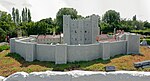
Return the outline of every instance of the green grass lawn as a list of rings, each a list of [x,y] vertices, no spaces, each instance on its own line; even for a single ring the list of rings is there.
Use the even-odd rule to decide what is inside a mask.
[[[13,53],[8,53],[10,52],[9,50],[5,50],[1,52],[0,53],[0,76],[8,76],[13,73],[20,71],[24,71],[29,73],[32,72],[36,71],[36,72],[49,70],[58,71],[63,71],[78,70],[95,71],[104,71],[104,67],[107,66],[115,66],[117,70],[127,70],[134,71],[132,70],[145,71],[150,71],[150,68],[140,69],[138,69],[134,68],[133,63],[136,62],[147,60],[150,60],[150,49],[146,47],[142,46],[140,47],[141,53],[144,55],[119,55],[114,57],[109,60],[103,61],[102,59],[92,60],[94,61],[82,62],[69,63],[67,64],[55,65],[55,63],[53,62],[47,62],[45,61],[41,62],[37,60],[32,62],[26,62],[20,55]]]

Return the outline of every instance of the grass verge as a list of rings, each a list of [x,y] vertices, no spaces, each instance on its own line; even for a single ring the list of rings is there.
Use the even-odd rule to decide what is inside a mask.
[[[150,49],[144,46],[142,46],[141,45],[140,50],[143,55],[119,55],[114,57],[109,60],[107,60],[105,61],[101,59],[97,59],[92,61],[87,61],[77,62],[65,64],[55,65],[55,63],[54,62],[40,61],[36,60],[32,62],[28,62],[24,60],[21,56],[15,53],[8,53],[10,52],[9,50],[5,50],[1,52],[0,53],[0,76],[8,76],[13,73],[20,71],[24,71],[29,73],[32,72],[36,71],[36,72],[49,70],[58,71],[63,71],[78,70],[95,71],[104,71],[104,67],[107,66],[115,66],[117,70],[122,70],[139,71],[150,71],[150,68],[140,69],[138,69],[134,68],[133,64],[134,62],[138,62],[146,60],[150,60]]]

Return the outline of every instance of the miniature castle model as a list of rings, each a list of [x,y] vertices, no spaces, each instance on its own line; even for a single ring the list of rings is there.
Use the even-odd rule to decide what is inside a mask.
[[[66,43],[70,45],[83,44],[89,44],[96,43],[96,39],[95,41],[97,35],[99,35],[99,31],[98,22],[99,16],[97,15],[92,15],[88,18],[82,19],[71,19],[71,16],[69,15],[64,15],[63,18],[63,29],[64,39],[64,43]]]
[[[115,35],[115,39],[111,40],[113,37],[105,35],[99,35],[98,20],[99,17],[97,15],[93,15],[88,18],[84,19],[80,19],[72,20],[69,15],[64,15],[63,18],[63,43],[59,44],[48,44],[46,43],[53,42],[50,37],[50,39],[47,39],[43,38],[39,40],[41,40],[43,44],[37,42],[39,42],[39,41],[33,37],[23,38],[11,38],[10,41],[10,52],[12,53],[16,53],[20,55],[27,61],[39,60],[42,61],[54,61],[56,65],[57,64],[66,64],[67,62],[84,61],[88,61],[96,59],[101,58],[104,60],[110,59],[110,57],[114,57],[115,55],[124,54],[138,54],[140,53],[139,48],[140,50],[140,36],[136,34],[131,33],[127,33],[123,32],[124,33],[119,33]],[[108,39],[111,41],[105,40],[106,39]],[[103,37],[104,39],[103,41],[102,38]],[[98,40],[102,40],[101,42]],[[55,39],[53,38],[52,38],[53,40]],[[53,41],[56,42],[58,41]]]

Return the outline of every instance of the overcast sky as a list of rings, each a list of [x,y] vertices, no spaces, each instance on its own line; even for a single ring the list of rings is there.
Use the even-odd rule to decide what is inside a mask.
[[[108,10],[112,9],[113,10],[117,10],[115,11],[120,12],[121,17],[124,18],[131,18],[134,16],[132,15],[137,15],[137,18],[140,20],[146,20],[150,21],[150,0],[0,0],[0,10],[6,11],[10,13],[11,13],[12,6],[13,7],[20,9],[21,12],[22,8],[26,6],[26,7],[30,8],[32,16],[32,20],[35,21],[37,21],[43,18],[47,18],[50,17],[55,18],[56,16],[56,14],[60,8],[64,7],[68,7],[75,8],[78,12],[79,15],[85,16],[93,14],[96,14],[101,16]]]

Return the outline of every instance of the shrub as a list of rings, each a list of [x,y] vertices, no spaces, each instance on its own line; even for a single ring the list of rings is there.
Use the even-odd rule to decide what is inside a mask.
[[[0,52],[4,50],[7,50],[11,47],[8,45],[3,45],[1,46],[0,47]]]

